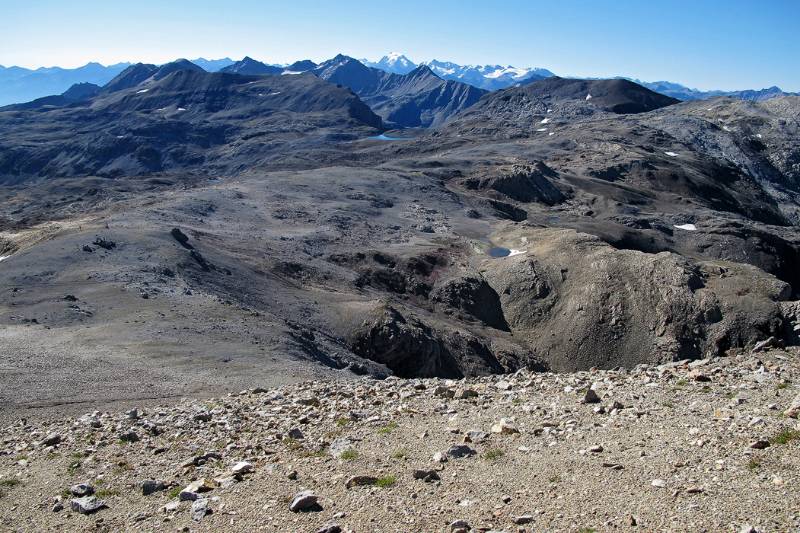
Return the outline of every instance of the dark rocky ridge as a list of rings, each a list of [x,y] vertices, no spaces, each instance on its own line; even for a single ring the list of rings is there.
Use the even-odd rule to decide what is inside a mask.
[[[680,101],[645,88],[638,84],[623,79],[605,80],[594,80],[568,79],[555,76],[530,82],[518,89],[530,98],[539,98],[548,103],[558,103],[568,101],[578,101],[583,100],[593,106],[609,112],[620,114],[627,114],[647,112],[680,102]]]
[[[280,75],[284,70],[283,68],[267,65],[263,63],[246,56],[241,60],[220,70],[220,72],[247,75]]]
[[[419,66],[407,74],[396,74],[369,67],[350,57],[340,55],[317,66],[314,71],[318,76],[331,82],[349,87],[365,101],[387,124],[396,127],[426,127],[439,125],[452,116],[474,104],[486,91],[463,83],[439,78],[426,66]]]
[[[163,76],[144,65],[137,65],[122,73],[95,97],[67,107],[29,109],[13,107],[0,112],[0,130],[4,139],[0,143],[0,181],[7,183],[23,181],[30,177],[89,175],[117,176],[196,168],[236,171],[254,163],[254,157],[262,160],[285,157],[301,148],[295,144],[316,144],[327,138],[334,142],[366,136],[382,126],[380,118],[348,90],[337,88],[311,75],[256,77],[178,69]],[[135,80],[143,80],[123,90]]]

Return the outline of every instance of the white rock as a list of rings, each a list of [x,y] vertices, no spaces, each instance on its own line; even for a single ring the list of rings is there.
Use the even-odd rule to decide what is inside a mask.
[[[235,475],[239,474],[243,474],[252,473],[254,470],[254,466],[250,463],[246,461],[242,461],[235,464],[231,469],[231,473]]]
[[[290,511],[295,512],[307,511],[313,509],[318,506],[318,496],[309,490],[306,490],[296,494],[289,506]]]

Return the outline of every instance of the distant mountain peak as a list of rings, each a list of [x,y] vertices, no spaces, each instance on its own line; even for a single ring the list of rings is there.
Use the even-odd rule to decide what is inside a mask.
[[[403,54],[399,52],[391,52],[376,62],[373,62],[366,60],[361,61],[368,66],[397,74],[406,74],[415,69],[417,65]]]
[[[431,76],[437,78],[442,79],[427,65],[421,64],[406,74],[410,77],[414,77],[418,78]]]
[[[678,83],[666,81],[645,82],[640,80],[622,77],[626,79],[633,81],[659,93],[685,101],[700,100],[722,96],[726,96],[749,101],[761,101],[780,96],[787,95],[798,95],[798,93],[792,93],[786,92],[774,85],[770,87],[761,89],[752,89],[729,91],[715,90],[703,91],[696,89],[687,87]]]
[[[434,74],[442,79],[463,82],[479,88],[490,90],[503,89],[531,79],[541,79],[554,75],[549,70],[538,68],[522,68],[509,65],[504,66],[499,64],[489,65],[462,65],[449,61],[433,59],[427,62],[419,63],[426,65]],[[406,74],[418,67],[402,54],[395,52],[384,56],[380,61],[373,63],[366,61],[366,65],[389,72]]]
[[[219,59],[208,59],[202,57],[191,60],[191,62],[199,66],[205,70],[209,72],[216,72],[234,63],[234,62],[231,58],[227,57]]]
[[[306,72],[315,69],[318,65],[314,62],[310,60],[306,59],[297,61],[291,64],[286,67],[286,71],[291,72]]]
[[[239,61],[238,61],[221,69],[219,72],[246,75],[274,75],[281,74],[284,69],[280,67],[271,66],[254,59],[249,56],[246,56]]]
[[[161,65],[153,75],[153,78],[157,80],[161,79],[174,72],[181,71],[188,71],[205,72],[203,68],[183,58],[176,59],[177,60]]]

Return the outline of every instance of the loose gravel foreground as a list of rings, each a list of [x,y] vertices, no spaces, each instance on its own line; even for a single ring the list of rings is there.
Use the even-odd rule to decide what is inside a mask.
[[[800,529],[800,390],[800,350],[793,349],[636,368],[630,371],[594,371],[569,374],[520,373],[464,380],[312,381],[269,390],[255,389],[212,400],[184,400],[174,405],[121,412],[92,412],[78,418],[44,421],[20,420],[2,429],[0,440],[0,530],[15,531],[371,531],[795,531]]]

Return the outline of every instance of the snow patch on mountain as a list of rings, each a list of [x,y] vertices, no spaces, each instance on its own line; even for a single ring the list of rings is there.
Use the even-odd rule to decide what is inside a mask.
[[[373,62],[366,59],[362,59],[361,62],[370,67],[377,68],[389,72],[397,74],[407,74],[419,66],[409,59],[404,54],[397,52],[392,52],[380,58],[380,60]]]

